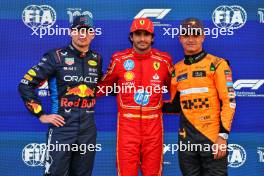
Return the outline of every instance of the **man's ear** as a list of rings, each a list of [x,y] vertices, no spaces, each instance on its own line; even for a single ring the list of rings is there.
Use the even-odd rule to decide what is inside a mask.
[[[78,35],[78,30],[76,28],[72,28],[71,30],[70,28],[70,36],[72,37]]]
[[[205,34],[203,32],[202,38],[203,36],[203,41],[201,42],[204,42],[205,38]]]
[[[132,38],[133,34],[130,35],[130,39],[133,43],[133,36]]]
[[[91,39],[94,39],[96,34],[95,29],[93,28],[89,28],[88,31],[88,35],[92,36],[91,37]]]
[[[179,34],[178,39],[181,44],[181,35],[180,36]]]

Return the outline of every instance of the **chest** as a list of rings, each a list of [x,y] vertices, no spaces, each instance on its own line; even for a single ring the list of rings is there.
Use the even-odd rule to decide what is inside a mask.
[[[66,56],[61,56],[60,58],[60,62],[57,66],[56,73],[56,77],[58,81],[59,84],[64,85],[88,84],[90,85],[93,84],[97,84],[98,80],[98,76],[99,72],[98,67],[98,61],[94,58],[90,56],[88,56],[84,58],[79,58],[73,55],[69,54]]]
[[[178,88],[181,89],[200,87],[213,87],[214,85],[214,79],[215,69],[210,63],[206,63],[202,62],[203,63],[198,63],[190,65],[181,64],[176,67],[176,77],[178,85]]]
[[[150,58],[148,59],[131,59],[123,60],[121,63],[119,75],[119,79],[122,84],[130,84],[149,85],[154,86],[161,85],[163,84],[168,75],[168,68],[167,64],[162,61],[156,59]]]

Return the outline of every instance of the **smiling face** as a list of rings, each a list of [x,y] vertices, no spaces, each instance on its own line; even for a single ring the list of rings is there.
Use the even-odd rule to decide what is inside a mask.
[[[151,45],[154,40],[153,35],[150,33],[144,30],[138,30],[134,32],[130,35],[130,38],[133,44],[133,48],[137,51],[139,52],[143,52],[147,51],[151,49]]]
[[[185,55],[193,55],[198,53],[202,51],[203,50],[202,45],[204,41],[205,37],[204,35],[181,35],[179,38],[181,44],[182,44],[184,51]]]

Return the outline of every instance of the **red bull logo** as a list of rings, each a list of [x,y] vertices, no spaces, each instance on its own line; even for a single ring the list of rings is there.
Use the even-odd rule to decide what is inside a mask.
[[[31,102],[27,102],[26,104],[28,108],[32,111],[37,114],[38,113],[42,110],[42,109],[41,105],[40,105],[36,103],[32,100]]]
[[[94,106],[96,102],[96,100],[94,99],[90,100],[84,99],[79,98],[79,99],[75,101],[71,101],[67,98],[61,98],[61,107],[75,107],[86,108],[90,108],[94,107]]]
[[[87,85],[82,84],[76,87],[70,88],[68,88],[67,91],[66,95],[75,95],[83,98],[84,97],[94,97],[94,88],[93,90],[86,86]]]

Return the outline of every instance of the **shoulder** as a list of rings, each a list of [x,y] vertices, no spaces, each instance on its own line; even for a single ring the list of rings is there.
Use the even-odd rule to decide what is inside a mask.
[[[211,54],[207,54],[206,58],[205,58],[208,62],[212,64],[216,67],[217,67],[222,63],[224,63],[229,64],[228,60],[225,59]]]
[[[184,59],[181,59],[181,60],[177,62],[174,66],[174,67],[178,67],[184,64]]]
[[[55,48],[51,49],[46,52],[45,54],[51,54],[58,53],[64,55],[66,55],[68,52],[68,47],[64,46],[65,47]]]
[[[97,51],[91,50],[92,58],[96,60],[98,60],[98,62],[102,63],[102,59],[103,61],[101,54],[100,55]]]
[[[128,58],[133,56],[132,51],[132,49],[130,48],[128,49],[126,49],[122,51],[118,51],[113,54],[112,56],[112,60],[119,61],[121,61]]]
[[[68,51],[67,47],[62,47],[60,48],[56,48],[49,50],[45,53],[43,57],[47,58],[48,59],[53,60],[58,63],[61,62],[61,58],[62,56],[66,56],[67,55],[69,51]]]
[[[172,58],[169,53],[160,51],[156,49],[152,49],[152,53],[153,57],[154,57],[161,60],[165,62],[172,62]]]

